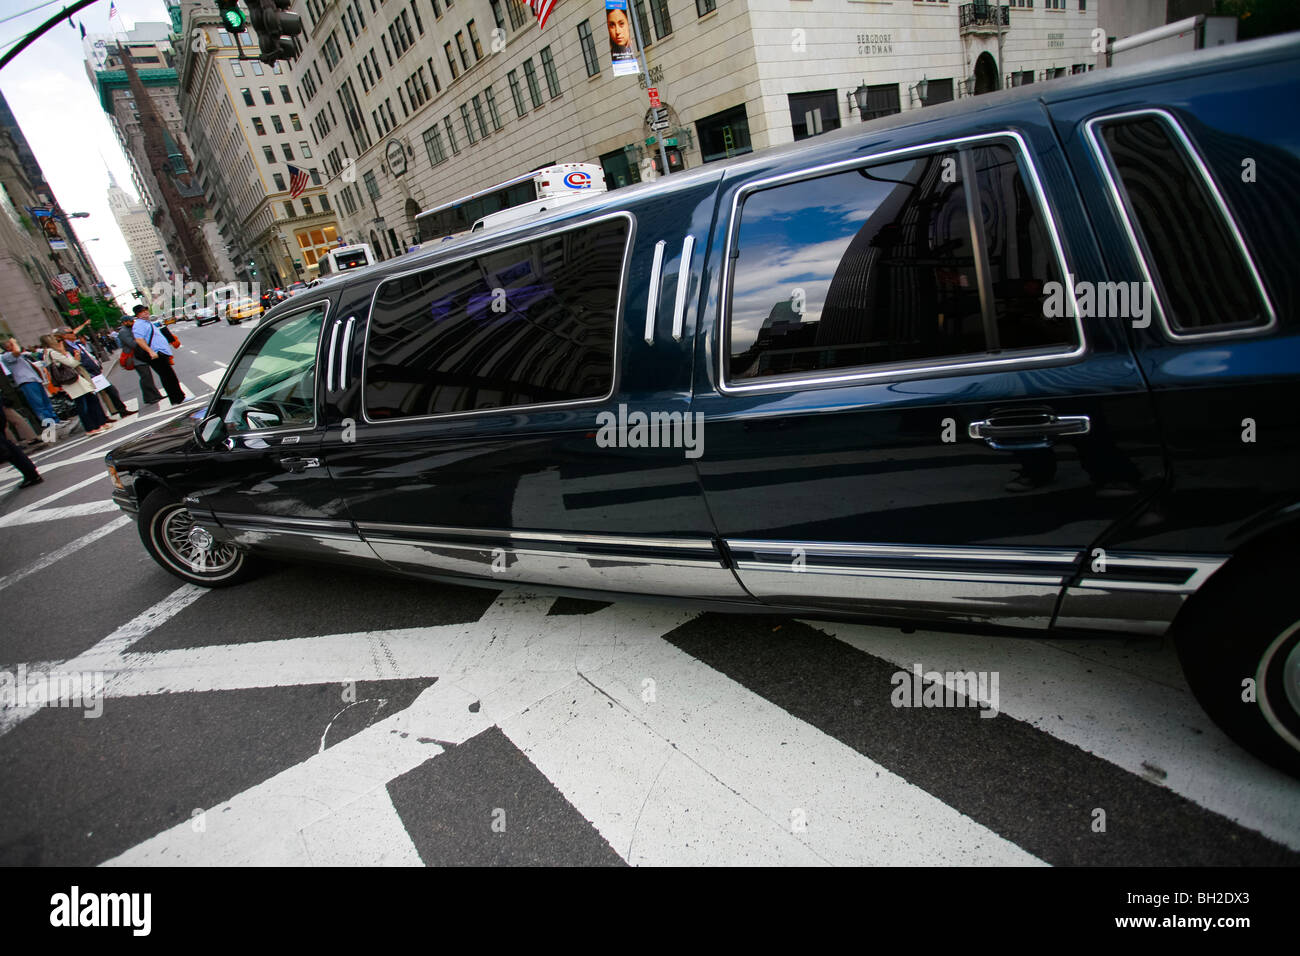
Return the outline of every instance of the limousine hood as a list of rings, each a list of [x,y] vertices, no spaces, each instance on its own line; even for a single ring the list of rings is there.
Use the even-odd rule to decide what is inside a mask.
[[[196,450],[193,428],[206,413],[206,405],[165,422],[146,434],[135,437],[113,447],[109,454],[110,459],[118,464],[132,460],[162,455],[188,454]]]

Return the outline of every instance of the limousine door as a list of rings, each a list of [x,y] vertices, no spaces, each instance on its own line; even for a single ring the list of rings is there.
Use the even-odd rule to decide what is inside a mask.
[[[1105,278],[1089,234],[1062,235],[1058,222],[1086,223],[1056,149],[1049,129],[1036,125],[1022,131],[886,149],[868,161],[848,151],[815,170],[776,166],[723,192],[732,220],[709,254],[722,265],[722,318],[697,366],[697,409],[704,414],[709,453],[698,463],[706,497],[744,585],[761,600],[779,605],[864,611],[885,617],[1047,627],[1064,585],[1080,576],[1153,592],[1190,572],[1099,552],[1106,530],[1160,487],[1164,470],[1148,393],[1125,340],[1122,318],[1085,317],[1065,278]],[[1104,618],[1115,611],[1103,599],[1079,615]]]
[[[671,323],[676,275],[692,258],[685,237],[691,227],[707,229],[717,180],[671,191],[643,213],[613,212],[483,241],[380,281],[337,388],[337,402],[355,421],[355,440],[330,452],[330,469],[364,539],[394,568],[443,577],[472,577],[600,591],[641,591],[698,597],[747,600],[716,545],[688,448],[679,443],[639,440],[628,423],[656,412],[686,428],[694,338],[689,329]]]
[[[200,481],[185,498],[200,525],[215,522],[219,534],[250,550],[318,559],[347,558],[365,555],[373,559],[352,528],[346,510],[331,487],[321,448],[324,426],[317,400],[317,367],[323,329],[328,332],[335,324],[327,321],[329,302],[319,301],[263,324],[251,333],[233,363],[208,411],[223,418],[225,436],[207,452],[207,460],[192,470]]]

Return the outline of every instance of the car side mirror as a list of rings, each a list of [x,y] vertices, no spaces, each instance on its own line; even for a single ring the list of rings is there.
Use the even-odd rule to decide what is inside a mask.
[[[194,430],[196,440],[203,448],[213,448],[225,437],[225,423],[222,416],[213,414],[205,417],[195,425]]]

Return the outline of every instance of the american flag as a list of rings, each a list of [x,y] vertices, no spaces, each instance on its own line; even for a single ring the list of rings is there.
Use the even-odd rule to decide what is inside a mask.
[[[120,16],[120,13],[116,7],[115,2],[111,2],[109,10],[109,18],[110,22],[115,18]]]
[[[538,21],[539,29],[543,29],[546,21],[557,0],[529,0],[530,7],[537,17]]]
[[[292,165],[288,165],[288,170],[290,178],[289,182],[291,198],[296,198],[304,192],[308,184],[308,175],[307,171]]]

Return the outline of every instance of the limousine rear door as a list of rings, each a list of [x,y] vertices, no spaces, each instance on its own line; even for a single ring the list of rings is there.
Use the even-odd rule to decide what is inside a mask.
[[[364,328],[357,335],[335,400],[355,422],[355,441],[329,445],[329,467],[362,535],[384,560],[403,571],[446,577],[471,577],[590,590],[661,592],[672,595],[747,600],[716,545],[688,448],[639,440],[625,426],[650,409],[684,423],[691,397],[692,330],[671,324],[678,271],[692,258],[685,238],[693,227],[708,230],[718,178],[704,178],[664,194],[635,213],[613,211],[472,241],[462,255],[451,252],[378,283]]]
[[[696,409],[703,413],[709,451],[699,464],[705,495],[744,585],[762,601],[785,606],[863,611],[884,617],[1047,627],[1063,586],[1094,558],[1090,550],[1107,529],[1160,486],[1163,467],[1149,397],[1117,319],[1082,318],[1068,276],[1094,281],[1105,276],[1049,127],[1036,123],[983,135],[894,142],[865,158],[846,148],[813,169],[774,164],[723,191],[731,222],[709,253],[722,268],[722,316],[698,365]],[[1131,566],[1107,572],[1126,581],[1151,572]]]

